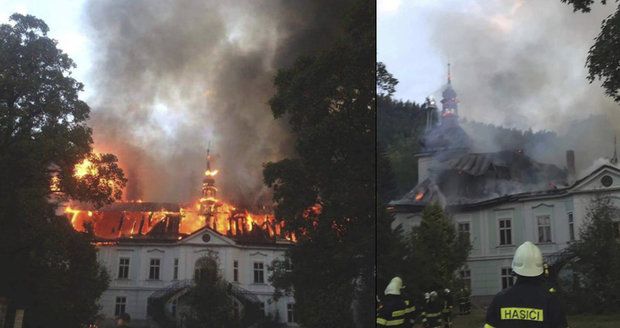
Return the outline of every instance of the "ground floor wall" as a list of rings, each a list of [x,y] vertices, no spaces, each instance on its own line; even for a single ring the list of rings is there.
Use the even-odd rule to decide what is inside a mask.
[[[137,327],[150,327],[154,325],[149,320],[147,313],[147,300],[156,289],[110,288],[103,293],[99,301],[101,308],[100,312],[106,325],[113,325],[114,320],[117,316],[117,306],[121,306],[117,302],[117,297],[124,297],[124,311],[131,316],[132,326]],[[286,323],[293,327],[296,325],[292,322],[288,322],[292,319],[294,322],[294,300],[292,296],[282,296],[276,302],[273,298],[273,294],[269,293],[256,293],[255,296],[263,303],[265,315],[269,315],[273,318],[277,318],[279,322]]]

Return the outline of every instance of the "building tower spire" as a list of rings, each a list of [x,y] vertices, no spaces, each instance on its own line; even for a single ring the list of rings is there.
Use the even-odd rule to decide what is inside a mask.
[[[209,140],[207,151],[206,161],[206,165],[207,171],[209,171],[211,170],[210,165],[210,149],[211,143]]]
[[[448,121],[456,121],[458,118],[458,106],[457,95],[452,87],[451,82],[451,65],[452,64],[448,63],[447,72],[447,85],[442,94],[442,101],[441,99],[442,107],[441,115],[443,120],[448,119]]]
[[[614,165],[618,164],[617,147],[617,143],[616,136],[614,133],[614,149],[613,156],[610,160],[610,162]]]
[[[202,186],[202,196],[200,199],[200,206],[199,210],[200,214],[205,216],[205,223],[212,228],[216,230],[215,210],[215,206],[217,202],[217,189],[215,185],[215,176],[218,172],[218,170],[212,170],[210,163],[210,141],[209,144],[206,159],[206,172],[205,170]]]

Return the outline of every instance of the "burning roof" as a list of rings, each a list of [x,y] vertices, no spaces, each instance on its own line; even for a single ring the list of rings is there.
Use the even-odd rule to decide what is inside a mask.
[[[425,206],[430,203],[437,202],[445,206],[469,204],[514,194],[535,191],[554,190],[558,186],[567,184],[567,175],[566,170],[561,169],[554,165],[536,162],[519,150],[488,153],[476,153],[456,154],[438,160],[431,170],[429,177],[421,182],[401,199],[391,203],[395,205]]]
[[[295,242],[296,238],[295,233],[288,233],[284,231],[284,221],[278,222],[270,212],[264,210],[259,213],[251,213],[246,210],[237,208],[217,198],[217,188],[215,184],[215,177],[219,170],[211,170],[209,151],[207,151],[206,171],[202,183],[202,196],[197,202],[184,205],[175,203],[133,202],[117,202],[98,209],[82,204],[74,204],[65,208],[65,212],[69,218],[73,228],[79,231],[92,233],[97,241],[109,241],[133,239],[138,240],[179,240],[205,228],[231,238],[240,243],[277,243],[279,238]],[[76,173],[77,178],[82,177]]]
[[[204,228],[209,229],[243,244],[266,244],[275,243],[279,240],[296,241],[293,235],[284,232],[282,223],[277,223],[271,214],[251,214],[245,210],[222,211],[218,213],[217,218],[210,223],[191,206],[184,207],[178,204],[160,203],[118,202],[96,210],[85,207],[77,208],[68,206],[65,211],[74,229],[84,232],[91,231],[97,241],[111,241],[132,239],[136,240],[144,240],[173,241],[182,239]]]

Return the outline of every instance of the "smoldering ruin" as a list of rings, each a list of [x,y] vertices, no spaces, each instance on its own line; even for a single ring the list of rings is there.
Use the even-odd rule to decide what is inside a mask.
[[[483,153],[505,150],[507,145],[497,145],[498,130],[482,129],[471,120],[532,132],[551,131],[548,137],[534,144],[514,146],[524,150],[526,155],[538,161],[565,167],[565,150],[574,150],[578,176],[600,158],[611,157],[614,135],[620,135],[620,107],[604,94],[599,82],[587,83],[586,53],[600,31],[601,21],[615,10],[617,6],[594,4],[591,14],[574,13],[571,6],[555,1],[541,3],[518,0],[514,1],[471,1],[445,9],[434,8],[429,11],[428,18],[432,31],[431,42],[444,61],[452,63],[452,77],[461,105],[461,117],[468,121],[461,123],[462,127],[472,139],[472,151]]]
[[[126,200],[145,199],[151,201],[185,201],[198,196],[208,141],[212,142],[213,164],[222,170],[219,180],[220,194],[240,206],[251,207],[270,198],[262,182],[262,163],[293,155],[293,141],[286,120],[274,120],[267,102],[274,92],[272,78],[278,69],[290,66],[298,56],[312,54],[330,43],[340,31],[339,27],[351,1],[294,1],[228,2],[188,0],[170,2],[140,0],[128,2],[108,1],[91,1],[85,7],[84,17],[88,24],[95,60],[92,70],[94,95],[89,101],[92,107],[91,124],[94,133],[95,151],[115,153],[129,180],[125,195]]]

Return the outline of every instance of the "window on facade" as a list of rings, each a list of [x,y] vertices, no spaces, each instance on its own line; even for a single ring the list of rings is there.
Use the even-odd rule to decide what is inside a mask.
[[[287,322],[289,323],[293,323],[295,322],[294,317],[294,303],[288,303],[287,306]]]
[[[620,222],[618,221],[613,221],[612,224],[614,236],[616,239],[620,239]]]
[[[569,212],[568,215],[568,221],[569,235],[569,239],[570,241],[574,241],[575,239],[574,220],[573,212]]]
[[[240,308],[239,303],[235,300],[233,300],[233,314],[235,319],[238,320],[239,320],[241,316],[240,313]]]
[[[172,317],[176,317],[177,311],[178,299],[174,299],[171,303],[171,311]]]
[[[538,242],[541,243],[548,243],[552,241],[551,238],[551,220],[549,215],[546,215],[542,216],[537,216],[538,232]]]
[[[470,223],[468,222],[459,222],[457,228],[459,237],[463,240],[469,240],[470,238]]]
[[[501,245],[512,245],[511,223],[511,219],[500,219],[499,222],[500,244]]]
[[[128,272],[129,274],[129,263],[130,259],[128,258],[120,258],[119,260],[118,279],[128,279],[129,277]]]
[[[511,268],[503,268],[502,267],[501,272],[502,289],[505,289],[510,287],[514,285],[514,277],[511,273]]]
[[[118,296],[116,297],[115,306],[115,313],[114,311],[115,316],[118,316],[126,312],[126,297],[122,296]]]
[[[265,309],[266,307],[264,302],[262,302],[259,304],[260,310],[265,316]]]
[[[160,278],[160,259],[150,259],[149,274],[149,279],[154,280],[159,280]]]
[[[233,280],[234,282],[238,282],[238,274],[239,264],[237,260],[234,260],[233,263]]]
[[[464,268],[459,271],[459,275],[465,286],[468,290],[471,290],[471,272],[469,268]]]
[[[264,264],[261,262],[254,262],[254,283],[264,283]]]
[[[174,260],[173,276],[173,280],[177,280],[178,278],[179,264],[179,260],[180,259],[176,258]]]

